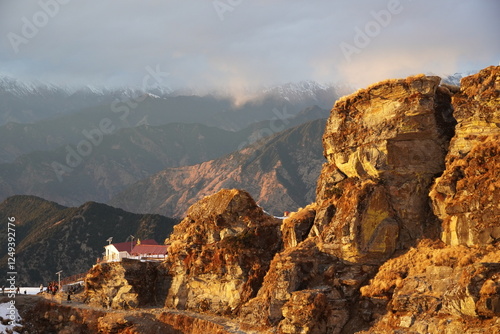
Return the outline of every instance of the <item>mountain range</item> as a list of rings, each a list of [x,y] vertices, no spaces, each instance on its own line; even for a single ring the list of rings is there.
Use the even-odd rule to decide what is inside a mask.
[[[311,81],[304,81],[249,90],[240,96],[235,96],[230,90],[205,92],[189,89],[173,90],[167,87],[156,86],[140,88],[100,88],[88,86],[80,87],[67,87],[41,82],[26,82],[0,74],[0,126],[9,123],[34,123],[46,119],[55,120],[62,116],[81,112],[88,114],[93,111],[106,112],[113,111],[121,116],[125,107],[137,114],[141,114],[140,120],[144,117],[160,118],[162,122],[178,122],[189,117],[189,121],[199,123],[210,122],[215,123],[224,122],[224,126],[231,124],[240,128],[254,122],[272,117],[273,108],[287,107],[289,112],[294,114],[311,105],[317,105],[323,108],[330,108],[334,100],[345,93],[353,90],[347,85],[324,85]],[[156,106],[142,106],[145,98],[157,100]],[[134,124],[131,119],[129,124]],[[243,119],[246,123],[241,123]]]
[[[245,189],[254,197],[257,203],[274,215],[282,215],[284,211],[293,211],[315,199],[316,181],[324,162],[321,139],[326,123],[326,119],[318,119],[281,132],[261,140],[250,146],[217,159],[193,165],[166,169],[128,187],[112,199],[109,204],[132,212],[149,213],[158,213],[170,216],[183,217],[188,207],[197,201],[224,188]]]
[[[17,157],[14,162],[0,164],[0,199],[19,194],[39,196],[69,206],[77,206],[88,201],[106,202],[119,192],[134,183],[164,169],[198,164],[205,161],[215,159],[248,146],[267,136],[305,122],[327,116],[329,112],[316,106],[306,109],[289,119],[262,121],[239,131],[230,131],[198,124],[172,123],[160,126],[143,125],[135,128],[123,128],[110,135],[88,139],[87,143],[93,142],[88,155],[83,155],[79,145],[67,145],[51,151],[37,151]],[[320,143],[317,138],[313,140],[320,148]]]

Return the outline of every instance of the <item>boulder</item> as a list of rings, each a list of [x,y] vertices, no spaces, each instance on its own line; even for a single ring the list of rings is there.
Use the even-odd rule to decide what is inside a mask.
[[[257,294],[274,254],[281,249],[280,225],[282,221],[263,212],[247,192],[234,189],[224,189],[213,195],[204,198],[189,208],[186,218],[176,226],[171,236],[166,241],[170,246],[168,250],[168,257],[165,263],[171,277],[171,283],[165,305],[167,307],[228,315],[237,314],[241,305]]]
[[[156,306],[164,304],[168,282],[168,278],[164,269],[160,263],[154,262],[142,262],[125,258],[120,262],[103,263],[95,265],[87,274],[85,278],[85,303],[98,307],[117,309],[131,309],[143,306]]]

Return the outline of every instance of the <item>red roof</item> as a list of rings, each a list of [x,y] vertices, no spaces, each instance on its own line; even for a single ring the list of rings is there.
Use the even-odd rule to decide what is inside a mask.
[[[145,254],[154,255],[163,255],[167,253],[167,250],[168,246],[166,245],[157,245],[159,244],[153,245],[143,244],[141,240],[141,244],[135,246],[132,251],[130,255],[147,255]]]
[[[127,242],[117,243],[111,244],[120,252],[125,252],[125,251],[130,253],[132,246],[136,246],[137,242],[135,239],[132,244],[132,242]],[[158,245],[158,244],[155,240],[151,239],[147,239],[145,240],[141,240],[141,245]]]
[[[141,244],[144,245],[158,245],[158,243],[153,239],[147,239],[145,240],[141,240]]]
[[[132,243],[130,242],[123,242],[121,243],[117,243],[111,244],[120,252],[125,252],[123,251],[130,252],[132,247]],[[135,245],[135,242],[134,243]]]

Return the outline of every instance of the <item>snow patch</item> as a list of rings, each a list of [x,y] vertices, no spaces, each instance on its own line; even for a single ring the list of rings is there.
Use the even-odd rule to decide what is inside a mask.
[[[15,305],[14,300],[10,302],[0,304],[0,316],[1,318],[9,321],[6,326],[2,323],[4,322],[0,322],[0,333],[7,333],[7,330],[11,330],[14,333],[18,333],[17,331],[13,331],[14,326],[21,326],[20,321],[22,320]]]

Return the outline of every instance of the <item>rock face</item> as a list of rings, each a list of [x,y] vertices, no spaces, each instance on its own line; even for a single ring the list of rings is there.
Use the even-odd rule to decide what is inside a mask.
[[[454,332],[472,333],[475,328],[488,328],[489,333],[500,333],[500,323],[495,321],[500,315],[500,265],[498,261],[500,252],[477,247],[448,246],[437,241],[431,242],[425,241],[403,255],[388,261],[382,265],[374,279],[366,286],[361,289],[363,297],[373,301],[378,301],[380,305],[384,305],[370,332],[384,333],[389,332],[387,328],[404,329],[408,332],[425,333],[450,333]],[[464,318],[469,319],[466,324]],[[446,323],[441,319],[447,319]]]
[[[384,263],[371,283],[361,289],[362,295],[372,302],[376,300],[381,307],[369,332],[385,333],[398,329],[407,332],[428,333],[472,333],[485,331],[495,333],[500,332],[500,297],[500,224],[499,157],[500,121],[500,67],[489,67],[474,75],[464,78],[461,83],[460,91],[454,94],[451,100],[457,125],[446,156],[446,166],[442,175],[436,179],[429,194],[435,214],[442,220],[442,241],[423,241],[404,254]]]
[[[340,100],[333,109],[324,134],[324,145],[327,162],[318,181],[316,202],[285,219],[281,227],[285,250],[274,257],[258,295],[243,306],[240,315],[241,321],[275,328],[280,333],[353,333],[365,330],[370,333],[414,332],[418,333],[469,332],[488,327],[498,331],[498,306],[499,248],[495,233],[499,218],[487,233],[490,248],[477,248],[483,244],[477,237],[468,246],[448,246],[437,241],[441,227],[446,234],[447,222],[441,223],[433,213],[430,203],[444,199],[428,195],[436,176],[443,175],[436,184],[445,184],[450,166],[448,148],[452,136],[452,146],[460,139],[460,131],[454,137],[453,107],[464,88],[443,85],[439,86],[439,77],[416,76],[405,79],[382,82]],[[472,156],[459,164],[471,177],[468,182],[456,185],[469,188],[462,195],[471,194],[474,187],[487,180],[474,201],[466,204],[480,211],[487,208],[498,208],[497,174],[489,172],[498,169],[497,141],[486,138],[479,148],[471,148]],[[498,80],[489,77],[496,68],[481,72],[475,81],[487,84]],[[477,214],[471,223],[475,224],[499,215],[488,209],[482,221]],[[498,109],[498,103],[484,100],[482,104]],[[473,323],[464,326],[463,317],[472,317]],[[441,207],[452,201],[454,192],[448,198]],[[435,241],[417,242],[430,237]],[[472,144],[462,140],[463,148]],[[484,98],[496,95],[484,92]],[[461,105],[472,113],[471,106]],[[479,92],[489,91],[478,87]]]
[[[351,262],[379,262],[387,258],[398,248],[408,247],[435,223],[429,209],[428,190],[435,176],[444,169],[444,157],[454,121],[452,117],[449,103],[451,92],[438,88],[440,77],[416,76],[401,80],[392,80],[376,84],[337,101],[328,121],[323,139],[324,153],[327,159],[318,183],[317,197],[318,211],[311,235],[319,235],[324,242],[324,250]]]
[[[463,79],[459,93],[454,95],[452,101],[454,109],[454,115],[457,120],[456,134],[451,141],[450,148],[446,158],[446,169],[442,176],[436,181],[431,193],[435,213],[443,222],[442,239],[448,244],[485,245],[493,243],[500,239],[500,130],[500,67],[490,67]]]
[[[373,270],[372,266],[347,265],[335,257],[320,250],[317,244],[318,238],[311,238],[276,255],[264,280],[264,284],[255,298],[243,306],[240,316],[244,322],[248,323],[280,327],[280,333],[339,333],[349,319],[351,305],[356,301],[357,291]]]
[[[236,314],[242,304],[254,297],[261,286],[263,278],[275,253],[281,248],[280,228],[280,220],[266,214],[255,203],[247,192],[234,190],[222,190],[212,196],[208,196],[189,208],[186,218],[174,228],[174,232],[167,241],[170,245],[168,252],[168,259],[165,264],[172,278],[165,305],[169,307],[199,311],[207,311],[218,314]]]

